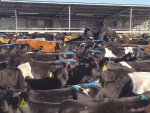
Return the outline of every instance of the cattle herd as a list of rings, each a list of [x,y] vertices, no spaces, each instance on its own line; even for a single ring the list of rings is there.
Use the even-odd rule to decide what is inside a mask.
[[[148,34],[136,35],[123,34],[119,35],[113,30],[108,27],[102,27],[100,28],[86,28],[83,34],[75,33],[35,33],[31,34],[25,33],[0,33],[0,106],[0,113],[150,113],[150,46],[150,37]]]

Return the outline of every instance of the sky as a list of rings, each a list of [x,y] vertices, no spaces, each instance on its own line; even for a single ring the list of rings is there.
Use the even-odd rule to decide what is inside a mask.
[[[92,3],[105,3],[108,4],[106,3],[113,4],[131,4],[146,5],[150,5],[150,0],[36,0],[39,1],[52,1],[56,2],[54,1],[59,2],[77,2]]]

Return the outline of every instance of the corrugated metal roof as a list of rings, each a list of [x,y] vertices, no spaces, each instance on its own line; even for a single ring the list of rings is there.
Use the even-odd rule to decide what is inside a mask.
[[[138,18],[149,18],[150,6],[150,5],[132,5],[114,4],[109,4],[91,3],[77,3],[55,2],[49,1],[31,0],[1,0],[0,6],[0,13],[0,17],[9,17],[13,15],[15,13],[13,12],[6,12],[8,13],[1,12],[3,10],[16,10],[17,12],[18,17],[48,17],[55,18],[68,19],[68,15],[69,11],[68,7],[70,4],[71,8],[71,19],[73,20],[80,19],[84,20],[85,19],[89,19],[98,20],[110,18],[129,18],[130,10],[131,6],[133,9],[133,17]]]
[[[32,3],[44,3],[55,4],[59,4],[74,5],[88,5],[103,6],[120,6],[135,7],[150,7],[150,5],[145,5],[131,4],[111,4],[97,3],[91,3],[77,2],[58,2],[45,0],[40,1],[42,0],[1,0],[1,2],[17,2]]]

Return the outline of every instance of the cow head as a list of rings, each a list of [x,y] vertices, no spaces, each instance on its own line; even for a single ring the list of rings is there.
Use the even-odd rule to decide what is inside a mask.
[[[130,52],[121,58],[123,59],[121,60],[128,61],[136,61],[137,59],[136,55],[137,57],[137,53],[130,53]]]
[[[10,89],[7,91],[0,92],[0,113],[20,113],[19,108],[20,107],[26,107],[28,98],[29,98],[29,95],[28,94],[30,90],[30,87],[28,86],[23,87],[20,91],[15,91],[14,89]]]
[[[54,72],[54,76],[55,75],[54,77],[57,81],[58,79],[58,87],[60,88],[65,86],[68,80],[69,79],[68,74],[67,68],[59,68],[58,70]]]
[[[99,67],[101,67],[101,71],[103,71],[107,70],[107,65],[109,61],[109,58],[107,57],[103,58],[102,60],[98,60],[99,62]]]
[[[85,39],[89,38],[93,38],[93,34],[90,28],[86,28],[85,32],[84,30],[84,35]]]
[[[42,52],[43,46],[41,46],[37,49],[34,47],[33,46],[32,52]]]
[[[2,70],[7,69],[5,68],[9,65],[5,62],[0,62],[0,70]]]
[[[28,84],[26,83],[24,78],[20,70],[16,68],[5,68],[7,69],[1,70],[0,79],[0,89],[6,90],[10,88],[13,88],[18,89]]]
[[[97,59],[93,61],[90,62],[88,68],[87,66],[85,74],[87,76],[84,76],[83,80],[82,78],[82,83],[87,82],[91,82],[95,81],[96,77],[101,75],[101,72],[107,70],[107,64],[109,60],[109,58],[105,58],[101,59]]]
[[[59,51],[61,46],[60,42],[58,40],[55,47],[54,46],[55,50],[55,51]]]
[[[26,43],[22,43],[20,44],[19,45],[19,52],[22,53],[30,52],[31,51],[31,47],[30,44]]]
[[[95,60],[90,62],[89,63],[89,64],[87,68],[85,70],[85,74],[81,81],[79,82],[82,83],[86,83],[93,82],[97,76],[100,76],[100,73],[102,69],[101,68],[100,66],[99,68],[99,60]]]
[[[86,51],[86,52],[85,58],[88,59],[92,59],[90,58],[94,59],[95,58],[102,59],[103,55],[103,53],[101,51],[97,50],[89,50],[91,51]]]
[[[80,54],[78,53],[85,51],[86,43],[82,43],[72,51],[76,54]]]
[[[90,77],[86,78],[89,79],[85,81],[90,82],[91,82],[95,81],[96,83],[96,81],[101,82],[102,78],[101,80],[101,73],[102,71],[106,71],[107,69],[107,65],[109,60],[110,59],[106,57],[102,59],[97,59],[90,63],[88,69],[87,67],[87,71],[90,75],[92,77],[88,78]],[[89,69],[89,72],[88,71]]]
[[[38,48],[38,52],[42,52],[43,46],[41,46]]]

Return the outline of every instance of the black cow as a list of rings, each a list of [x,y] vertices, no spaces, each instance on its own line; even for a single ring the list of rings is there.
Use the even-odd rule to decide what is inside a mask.
[[[3,113],[21,113],[42,113],[40,112],[47,113],[45,112],[52,113],[68,113],[66,112],[73,113],[78,113],[83,112],[90,113],[88,112],[95,113],[100,113],[98,112],[105,113],[121,113],[119,112],[126,113],[140,113],[140,112],[144,113],[148,108],[149,107],[145,107],[149,105],[150,94],[148,93],[144,94],[145,96],[148,100],[142,100],[140,96],[129,97],[118,99],[110,99],[92,100],[84,100],[86,101],[80,100],[67,100],[63,101],[60,103],[51,103],[38,101],[29,99],[30,96],[27,89],[23,88],[23,89],[17,92],[16,92],[12,89],[8,90],[10,91],[1,92],[0,108],[0,112]]]
[[[122,61],[118,63],[110,62],[107,64],[107,70],[101,72],[100,75],[100,79],[103,79],[107,81],[112,81],[120,78],[127,75],[128,73],[139,72],[150,72],[149,70],[150,66],[150,60],[146,60],[144,61],[137,61],[133,62],[127,61]]]
[[[23,76],[29,76],[34,79],[40,79],[52,76],[53,74],[57,69],[61,68],[65,68],[67,69],[72,67],[69,66],[67,66],[71,64],[69,63],[73,61],[68,61],[67,63],[64,61],[59,61],[43,62],[37,61],[35,62],[29,62],[19,65],[18,67],[22,72]],[[73,65],[72,69],[74,67]],[[54,77],[50,77],[52,78]]]
[[[34,46],[32,49],[32,52],[42,52],[43,46],[40,46],[37,50]]]
[[[18,66],[18,67],[22,72],[23,76],[30,76],[32,78],[36,79],[40,79],[51,76],[55,70],[56,71],[59,68],[67,68],[65,69],[69,70],[73,68],[78,65],[77,61],[73,59],[68,59],[66,60],[60,60],[56,61],[44,62],[38,61],[34,62],[30,62],[24,63]]]
[[[61,45],[60,46],[59,48],[61,49],[58,51],[62,52],[73,51],[79,51],[77,52],[85,51],[89,49],[91,49],[95,46],[95,42],[91,41],[67,41],[69,42],[65,42]]]
[[[138,54],[134,53],[129,53],[127,54],[121,58],[110,58],[110,62],[114,61],[112,62],[117,63],[118,63],[122,61],[131,61],[132,62],[137,60],[138,58],[135,56]]]
[[[75,57],[74,53],[72,52],[64,52],[60,53],[56,52],[57,53],[53,52],[55,53],[27,53],[25,54],[15,55],[3,60],[3,61],[8,62],[8,66],[12,67],[16,67],[23,63],[29,62],[40,61],[45,61],[43,62],[48,61],[52,61],[67,59],[74,59]]]
[[[10,57],[14,55],[6,54],[0,54],[0,61]]]
[[[82,100],[89,100],[96,99],[98,100],[102,98],[102,95],[99,95],[99,90],[100,92],[101,87],[99,83],[96,83],[92,82],[94,83],[90,83],[83,85],[85,84],[79,84],[76,86],[69,86],[65,88],[58,89],[52,90],[45,90],[47,91],[41,90],[30,90],[30,88],[29,86],[24,86],[23,88],[31,91],[29,93],[29,100],[33,100],[45,102],[60,102],[67,99]],[[1,91],[0,94],[2,94],[2,92],[6,92],[6,89],[5,91]],[[17,92],[19,92],[19,90],[14,90]],[[44,94],[44,98],[43,96]],[[0,98],[1,100],[1,96]]]
[[[25,80],[31,88],[31,89],[38,90],[43,90],[56,89],[61,88],[65,86],[69,78],[68,76],[68,72],[66,68],[58,68],[57,70],[52,73],[50,73],[49,77],[44,78],[40,79],[27,79]]]
[[[14,43],[10,44],[2,44],[0,47],[0,53],[3,54],[19,54],[19,45]]]
[[[99,28],[86,28],[84,32],[84,36],[87,38],[94,37],[94,40],[99,40],[104,41],[102,40],[108,41],[107,37],[108,37],[112,40],[114,41],[116,39],[120,39],[120,38],[116,32],[108,27],[103,27]]]
[[[89,59],[91,58],[95,58],[102,59],[104,56],[102,52],[98,50],[88,50],[90,51],[86,51],[86,58],[90,58]]]
[[[37,90],[31,90],[29,94],[30,95],[29,99],[32,100],[48,102],[60,102],[67,99],[82,100],[89,100],[96,99],[98,100],[102,98],[102,95],[99,95],[99,90],[100,92],[101,87],[99,83],[96,83],[92,82],[94,83],[90,83],[83,85],[85,84],[79,84],[75,86],[68,86],[64,88],[52,90],[43,91]],[[44,96],[44,97],[42,96],[43,94]]]
[[[133,69],[135,71],[140,72],[138,71],[145,72],[149,72],[149,70],[148,70],[150,67],[150,60],[144,60],[146,61],[142,60],[144,61],[138,61],[132,62],[126,61],[122,61],[118,63],[108,63],[107,68],[110,69],[115,69],[125,67],[129,69]]]
[[[2,66],[1,69],[0,74],[1,72],[0,77],[0,89],[5,89],[12,88],[19,89],[28,84],[24,81],[24,78],[21,71],[19,69],[15,68],[5,68],[5,66]]]
[[[1,77],[0,86],[1,89],[5,89],[12,88],[19,89],[24,86],[28,84],[29,85],[30,85],[32,89],[41,89],[39,90],[49,89],[60,88],[65,86],[68,79],[68,73],[67,69],[63,68],[59,68],[55,71],[53,73],[49,72],[45,78],[44,77],[42,78],[42,74],[41,77],[42,79],[36,80],[38,79],[29,79],[31,78],[30,75],[26,75],[26,76],[23,74],[22,73],[19,69],[15,68],[6,68],[0,71],[1,72],[0,79]],[[39,85],[40,83],[40,87]]]
[[[119,47],[114,46],[113,47],[103,48],[104,47],[100,48],[93,48],[93,50],[98,50],[102,52],[104,57],[111,57],[115,58],[122,57],[128,54],[129,53],[135,54],[134,55],[134,57],[139,56],[145,56],[144,52],[145,54],[145,52],[143,48],[133,47],[121,47],[117,46]]]
[[[20,43],[19,46],[19,53],[24,53],[32,51],[31,50],[30,44],[26,43]]]
[[[102,73],[104,75],[101,77],[107,81],[102,90],[102,92],[106,94],[105,96],[111,98],[115,98],[122,97],[126,95],[130,92],[135,92],[133,93],[141,94],[150,91],[149,89],[150,77],[149,79],[150,74],[149,71],[149,67],[146,67],[150,64],[140,62],[142,63],[136,64],[135,62],[135,68],[125,68],[127,67],[121,68],[111,69],[106,71]],[[142,65],[144,65],[144,66],[142,69]],[[131,63],[130,61],[130,65],[131,67]],[[113,94],[110,93],[113,92]],[[110,91],[109,93],[107,92]]]
[[[54,35],[46,34],[47,33],[41,34],[35,33],[30,36],[32,38],[30,39],[40,38],[44,38],[48,41],[53,41],[54,39]]]
[[[120,78],[127,75],[129,73],[136,72],[134,71],[136,70],[125,67],[120,67],[122,66],[119,67],[114,69],[110,69],[108,68],[107,70],[101,72],[99,76],[100,76],[101,80],[103,79],[104,80],[108,81],[112,81]],[[109,67],[109,63],[108,66]]]
[[[142,40],[134,39],[130,40],[125,39],[121,40],[117,40],[115,41],[119,44],[131,44],[144,45],[149,45],[149,42],[146,40]]]
[[[100,76],[101,70],[102,72],[104,68],[103,67],[107,66],[107,64],[109,60],[108,58],[105,58],[101,60],[98,59],[93,61],[88,64],[90,65],[79,65],[70,70],[69,71],[69,79],[67,84],[72,85],[74,85],[80,83],[84,83],[96,81],[95,80],[97,76]]]

